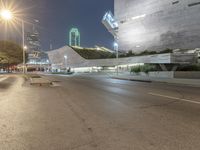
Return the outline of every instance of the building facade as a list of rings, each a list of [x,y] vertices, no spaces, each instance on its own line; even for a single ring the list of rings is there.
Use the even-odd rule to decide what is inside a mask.
[[[115,19],[117,20],[119,27],[117,33],[117,39],[119,44],[120,50],[140,52],[146,50],[151,50],[160,51],[168,48],[173,49],[194,49],[200,47],[200,0],[137,0],[115,0]]]
[[[169,54],[171,53],[153,55],[143,56],[128,57],[116,59],[115,58],[101,59],[86,59],[84,58],[75,51],[72,47],[68,46],[65,46],[51,51],[47,51],[50,62],[51,63],[53,68],[57,69],[68,68],[80,68],[91,67],[89,68],[96,67],[114,67],[118,65],[131,65],[140,63],[153,64],[186,64],[195,63],[196,61],[196,55],[192,54]]]

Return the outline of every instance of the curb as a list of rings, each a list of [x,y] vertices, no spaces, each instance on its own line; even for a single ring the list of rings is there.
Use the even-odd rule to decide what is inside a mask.
[[[167,84],[171,85],[180,86],[185,86],[189,87],[200,88],[200,85],[194,84],[181,83],[177,83],[162,81],[153,81],[151,82],[158,83]]]
[[[126,78],[114,77],[110,77],[113,79],[123,80],[130,81],[144,82],[149,83],[157,83],[170,84],[168,85],[172,84],[171,85],[183,86],[194,87],[199,88],[200,86],[200,85],[196,84],[182,83],[170,82],[166,81],[152,80],[137,79]]]
[[[114,79],[123,80],[130,81],[134,81],[141,82],[152,83],[154,81],[149,80],[145,80],[137,79],[123,78],[113,77],[110,78]]]

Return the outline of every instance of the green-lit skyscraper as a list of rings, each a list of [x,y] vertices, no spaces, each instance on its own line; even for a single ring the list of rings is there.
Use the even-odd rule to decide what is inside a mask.
[[[69,33],[69,45],[72,46],[80,46],[80,33],[78,29],[76,28],[72,28]]]

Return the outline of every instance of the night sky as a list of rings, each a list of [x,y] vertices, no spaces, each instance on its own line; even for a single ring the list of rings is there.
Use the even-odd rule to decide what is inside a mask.
[[[49,50],[50,44],[51,42],[53,46],[53,49],[62,47],[68,43],[68,33],[71,27],[76,27],[80,30],[81,36],[81,46],[86,47],[94,47],[95,45],[104,46],[110,48],[112,47],[113,39],[112,35],[107,31],[101,22],[101,20],[106,11],[111,10],[113,11],[114,4],[113,0],[15,0],[15,3],[20,3],[19,7],[24,7],[23,13],[25,12],[27,18],[35,18],[40,20],[39,29],[41,36],[42,48],[45,50]]]

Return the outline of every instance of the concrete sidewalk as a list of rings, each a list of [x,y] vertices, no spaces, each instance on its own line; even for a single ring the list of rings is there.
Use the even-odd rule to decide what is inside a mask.
[[[158,82],[172,84],[177,84],[186,86],[199,87],[200,87],[200,79],[180,79],[176,78],[172,79],[168,78],[157,78],[142,76],[126,75],[115,75],[111,77],[111,78],[123,80],[137,81],[144,82]]]

